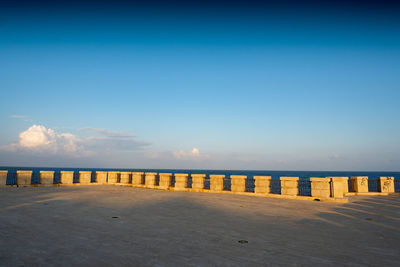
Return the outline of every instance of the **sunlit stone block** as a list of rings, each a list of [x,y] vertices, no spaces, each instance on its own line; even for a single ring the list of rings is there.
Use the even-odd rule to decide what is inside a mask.
[[[344,196],[348,191],[348,177],[326,177],[326,179],[330,180],[331,196],[334,198],[343,198]]]
[[[368,188],[368,177],[366,176],[353,176],[355,177],[351,177],[352,185],[354,193],[355,192],[360,193],[364,193],[369,191]]]
[[[177,191],[183,191],[187,189],[188,175],[188,174],[179,173],[175,173],[174,175],[175,179],[175,183],[174,190]]]
[[[91,173],[93,172],[89,171],[79,171],[79,183],[82,185],[89,185],[91,182]]]
[[[105,171],[96,171],[96,183],[101,184],[106,184],[107,182],[107,172]]]
[[[199,190],[199,191],[204,189],[204,183],[206,175],[204,174],[191,174],[192,180],[192,190]]]
[[[133,172],[132,175],[132,185],[135,186],[142,185],[143,183],[144,177],[144,173],[142,172]]]
[[[317,198],[328,198],[331,196],[331,192],[330,183],[331,182],[329,178],[320,178],[312,177],[310,178],[311,184],[311,196]]]
[[[0,173],[0,187],[5,187],[6,185],[8,171],[6,170],[1,170]]]
[[[336,177],[338,178],[342,178],[343,182],[343,190],[344,194],[348,193],[349,191],[349,184],[348,180],[349,182],[349,177]]]
[[[155,188],[155,185],[157,173],[156,173],[148,172],[150,173],[145,173],[145,186],[148,188]]]
[[[54,171],[40,171],[40,184],[43,185],[53,185],[54,183]]]
[[[120,175],[120,183],[123,184],[130,184],[131,182],[131,172],[121,172]]]
[[[223,191],[224,187],[224,181],[225,175],[210,175],[210,191],[218,192]]]
[[[169,189],[169,188],[171,184],[172,173],[159,173],[159,189],[163,189],[165,190]]]
[[[379,184],[378,185],[381,193],[382,192],[389,193],[393,193],[395,192],[394,181],[394,177],[378,177]]]
[[[298,183],[299,177],[280,177],[281,183],[281,194],[284,195],[293,196],[297,196],[298,194]]]
[[[108,179],[107,183],[110,184],[115,184],[119,182],[118,180],[119,180],[120,173],[115,171],[109,171],[108,174]]]
[[[255,184],[255,193],[267,194],[270,193],[270,188],[271,176],[254,176]]]
[[[245,192],[246,190],[246,182],[247,176],[237,175],[232,175],[230,176],[231,182],[231,191],[234,192]]]
[[[74,171],[63,171],[59,172],[61,173],[61,184],[68,185],[72,185],[73,183],[73,177]]]
[[[20,186],[24,186],[31,185],[32,173],[32,171],[18,170],[17,173],[17,185]]]

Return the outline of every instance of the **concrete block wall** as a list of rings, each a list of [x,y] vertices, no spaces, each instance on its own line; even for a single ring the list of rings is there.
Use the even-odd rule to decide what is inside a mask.
[[[159,189],[163,189],[165,190],[169,189],[171,185],[172,173],[159,173]]]
[[[216,192],[220,192],[223,191],[224,187],[224,181],[225,175],[210,175],[210,191]]]
[[[206,178],[206,174],[191,174],[192,186],[188,189],[188,179],[189,175],[186,173],[163,173],[149,172],[145,173],[141,172],[136,172],[96,171],[96,183],[91,183],[91,171],[79,171],[79,182],[74,185],[105,184],[113,184],[130,185],[139,187],[156,188],[166,190],[202,192],[208,192],[231,193],[285,198],[308,199],[344,199],[347,195],[374,194],[386,194],[395,192],[394,183],[394,177],[377,177],[379,192],[368,192],[368,176],[357,176],[351,177],[351,180],[354,192],[348,193],[348,177],[311,177],[311,196],[299,196],[298,183],[300,177],[280,177],[281,185],[281,194],[270,194],[271,176],[254,176],[255,184],[254,193],[246,192],[246,184],[247,176],[241,175],[230,175],[231,187],[231,191],[224,191],[224,183],[225,175],[210,175],[210,189],[204,189],[204,183]],[[32,171],[26,170],[17,170],[16,182],[17,186],[29,186],[54,185],[54,171],[40,171],[40,185],[31,185],[32,181]],[[61,171],[61,185],[73,185],[74,171]],[[8,171],[4,170],[0,172],[0,186],[5,188],[6,184]],[[172,175],[175,175],[175,185],[171,186]],[[159,184],[155,185],[157,176],[159,177]]]
[[[7,170],[1,170],[0,173],[0,187],[5,187],[6,185],[7,178],[8,172]]]
[[[182,173],[175,173],[174,178],[175,176],[175,183],[174,190],[177,191],[184,191],[189,187],[187,186],[188,180],[188,174]]]
[[[298,191],[298,183],[299,177],[280,177],[281,183],[281,193],[282,195],[293,196],[297,196],[299,192]]]
[[[91,182],[91,173],[93,172],[89,171],[79,171],[79,184],[84,185],[89,185]]]
[[[121,172],[120,175],[120,181],[118,181],[122,184],[131,184],[131,174],[133,173],[129,172]]]
[[[147,172],[149,173],[145,173],[145,187],[148,188],[155,188],[155,185],[157,173],[153,172]]]
[[[30,186],[31,184],[32,175],[32,171],[20,170],[18,170],[17,173],[17,182],[16,180],[17,186]]]
[[[325,178],[330,180],[331,194],[331,196],[334,198],[343,198],[348,191],[348,177],[327,177]]]
[[[96,171],[96,183],[99,184],[106,184],[107,182],[107,172],[105,171]]]
[[[270,187],[271,180],[271,176],[254,176],[255,184],[255,193],[260,194],[268,194],[271,192]]]
[[[246,182],[247,176],[237,175],[232,175],[230,176],[231,180],[231,191],[234,192],[245,192],[246,190]]]
[[[61,171],[61,184],[66,185],[72,185],[73,183],[73,176],[74,172],[72,171]]]
[[[379,177],[377,178],[379,183],[380,184],[378,184],[380,192],[393,193],[395,192],[394,179],[394,177]]]
[[[323,199],[330,198],[331,196],[331,192],[330,179],[324,178],[318,178],[312,177],[310,178],[311,184],[311,196],[316,198]]]
[[[54,171],[40,171],[40,184],[43,185],[53,185],[54,183]]]
[[[142,172],[133,172],[132,175],[132,185],[134,186],[138,186],[143,184],[144,178],[144,173]]]
[[[119,172],[113,171],[109,171],[108,174],[108,179],[107,183],[110,184],[115,184],[119,182],[118,179],[120,176]]]
[[[350,178],[352,182],[353,191],[357,193],[366,193],[369,191],[368,188],[368,177],[366,176],[354,176]]]
[[[206,175],[204,174],[193,174],[191,175],[192,181],[192,191],[202,191],[204,188],[204,183]]]

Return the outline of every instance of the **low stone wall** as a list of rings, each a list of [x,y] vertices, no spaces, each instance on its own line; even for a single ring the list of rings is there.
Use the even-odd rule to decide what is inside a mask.
[[[174,190],[177,191],[187,191],[185,190],[189,187],[187,186],[188,180],[188,174],[178,173],[177,173],[173,176],[175,176],[175,183]]]
[[[155,188],[155,185],[157,173],[151,172],[149,173],[145,173],[145,187],[148,188]]]
[[[133,172],[132,175],[132,185],[135,186],[139,186],[144,184],[144,173],[142,172]]]
[[[108,173],[108,179],[107,183],[110,184],[115,184],[119,182],[120,173],[119,172],[111,171],[109,172]]]
[[[171,185],[172,173],[160,173],[159,176],[159,189],[163,189],[165,190],[169,189]]]
[[[7,182],[7,178],[8,172],[7,170],[1,170],[0,173],[0,187],[6,187]]]
[[[271,191],[270,186],[271,180],[271,176],[254,176],[255,184],[255,190],[254,190],[256,194],[269,194]]]
[[[54,171],[40,171],[40,184],[45,185],[46,185],[50,186],[54,184]]]
[[[132,173],[130,172],[121,172],[120,175],[120,184],[131,184],[131,179]]]
[[[192,179],[192,191],[196,191],[199,192],[203,190],[204,190],[204,186],[206,175],[204,174],[193,174],[191,175]]]
[[[96,174],[96,179],[95,183],[100,184],[106,184],[107,182],[108,173],[105,171],[97,171]]]
[[[64,185],[72,185],[73,183],[73,176],[74,172],[72,171],[61,171],[61,184]]]
[[[331,190],[330,179],[324,178],[318,178],[312,177],[311,179],[310,177],[311,185],[311,196],[319,199],[323,199],[330,198],[331,196]]]
[[[312,200],[332,201],[345,201],[347,196],[358,195],[387,195],[395,192],[394,177],[377,177],[378,187],[378,192],[368,192],[368,176],[346,177],[311,177],[308,183],[311,188],[311,194],[306,196],[304,194],[300,196],[299,191],[300,186],[299,177],[280,177],[281,194],[271,194],[271,176],[254,176],[254,192],[246,192],[246,184],[247,176],[239,175],[231,175],[230,180],[231,186],[230,190],[224,190],[225,175],[209,175],[210,189],[205,188],[206,174],[191,174],[192,182],[191,188],[188,184],[189,173],[177,173],[135,172],[97,171],[94,175],[95,181],[91,181],[92,171],[79,171],[79,182],[74,183],[74,171],[60,171],[60,184],[55,184],[54,177],[54,171],[40,171],[39,184],[32,184],[32,171],[26,170],[19,170],[13,173],[16,180],[16,185],[7,185],[7,178],[11,173],[5,170],[0,170],[0,187],[15,186],[53,186],[86,185],[102,184],[121,185],[155,189],[194,192],[227,193],[282,198]],[[173,176],[176,184],[172,185]],[[349,193],[349,187],[352,189]]]
[[[22,171],[17,171],[17,177],[16,182],[17,186],[27,186],[31,185],[32,179],[32,171],[28,171],[22,170],[24,171],[20,170]]]

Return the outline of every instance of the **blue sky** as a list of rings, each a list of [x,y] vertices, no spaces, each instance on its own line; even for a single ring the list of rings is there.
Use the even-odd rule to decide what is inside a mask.
[[[55,4],[16,6],[5,4],[0,12],[0,88],[2,97],[0,112],[0,165],[91,167],[311,170],[377,170],[400,171],[400,106],[400,29],[399,6],[388,2],[339,2],[335,4],[316,4],[310,1],[302,5],[290,1],[285,5],[230,2],[215,4],[205,2],[201,5],[123,4],[78,4],[64,5],[62,1]]]

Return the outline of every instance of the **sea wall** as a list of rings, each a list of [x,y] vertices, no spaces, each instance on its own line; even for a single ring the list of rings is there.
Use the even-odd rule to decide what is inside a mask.
[[[245,195],[308,200],[331,201],[339,201],[346,202],[348,196],[365,195],[387,195],[395,192],[395,181],[394,177],[384,177],[370,178],[366,176],[344,177],[311,177],[305,180],[298,177],[282,177],[273,180],[270,176],[254,176],[254,190],[248,191],[246,185],[249,177],[242,175],[232,175],[228,178],[224,175],[211,174],[207,179],[207,174],[168,173],[146,172],[133,172],[99,171],[95,172],[87,171],[61,171],[57,173],[60,180],[56,181],[54,171],[42,171],[38,172],[39,182],[33,183],[34,171],[24,170],[19,170],[15,172],[9,172],[5,170],[0,170],[0,187],[52,186],[70,186],[103,184],[110,185],[128,186],[164,190],[196,192],[240,194]],[[206,185],[209,180],[209,189]]]

